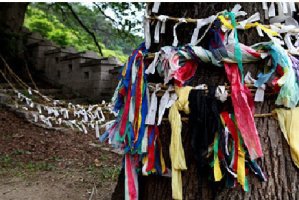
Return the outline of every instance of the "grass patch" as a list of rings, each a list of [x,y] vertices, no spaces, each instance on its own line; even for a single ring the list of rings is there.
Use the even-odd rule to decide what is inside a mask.
[[[11,172],[15,173],[16,172],[21,175],[27,171],[31,172],[44,171],[51,171],[55,169],[55,165],[53,163],[44,161],[34,162],[31,161],[27,162],[18,161],[14,159],[13,158],[11,155],[6,154],[4,155],[0,155],[0,174],[7,174]],[[26,151],[20,150],[16,150],[11,154],[14,155],[20,155],[29,153]]]

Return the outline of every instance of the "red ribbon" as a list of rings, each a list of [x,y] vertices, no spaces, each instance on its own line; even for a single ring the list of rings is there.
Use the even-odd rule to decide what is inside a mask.
[[[126,101],[125,104],[124,110],[122,116],[120,127],[119,133],[120,137],[123,137],[124,134],[126,129],[127,120],[128,120],[130,104],[131,96],[131,83],[130,83],[128,88],[128,92],[125,100]]]
[[[238,156],[238,134],[237,129],[234,123],[229,116],[229,113],[227,112],[222,112],[221,114],[222,118],[224,121],[227,127],[231,134],[234,141],[234,154],[235,152],[233,166],[234,172],[237,172]]]
[[[135,104],[134,121],[134,130],[135,140],[136,142],[138,138],[139,128],[138,122],[142,119],[139,119],[139,115],[141,107],[142,101],[142,84],[141,84],[143,80],[143,70],[142,53],[140,52],[139,51],[136,57],[136,62],[141,62],[139,67],[138,70],[136,86]]]
[[[231,96],[235,114],[238,127],[242,135],[245,144],[249,152],[250,156],[252,160],[263,156],[262,150],[257,130],[255,125],[253,113],[254,111],[254,104],[252,96],[250,91],[245,85],[241,84],[240,75],[237,64],[233,63],[224,63],[225,68],[227,77],[231,84]]]

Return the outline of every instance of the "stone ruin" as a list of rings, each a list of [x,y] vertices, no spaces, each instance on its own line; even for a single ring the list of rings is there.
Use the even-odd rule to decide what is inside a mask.
[[[100,58],[96,52],[89,51],[81,52],[76,51],[75,49],[71,47],[63,48],[50,41],[45,39],[39,33],[28,33],[27,45],[26,45],[29,52],[31,66],[49,82],[54,85],[61,86],[65,89],[69,89],[82,95],[93,101],[110,100],[116,87],[118,82],[117,75],[122,64],[114,57],[104,57]]]

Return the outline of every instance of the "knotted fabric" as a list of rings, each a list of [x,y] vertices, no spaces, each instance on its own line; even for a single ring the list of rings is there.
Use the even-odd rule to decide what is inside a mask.
[[[181,117],[179,111],[182,111],[189,115],[189,106],[188,97],[192,87],[187,86],[185,87],[175,87],[175,91],[178,97],[178,99],[172,106],[169,111],[169,119],[172,131],[171,135],[170,148],[170,157],[172,165],[172,199],[182,199],[182,186],[181,171],[187,169],[184,152],[182,144],[181,134],[182,126]]]

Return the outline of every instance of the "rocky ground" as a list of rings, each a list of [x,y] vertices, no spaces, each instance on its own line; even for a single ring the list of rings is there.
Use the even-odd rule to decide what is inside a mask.
[[[121,165],[121,156],[112,152],[104,145],[99,144],[95,137],[94,133],[83,134],[70,130],[61,132],[42,128],[30,123],[4,108],[0,108],[0,200],[17,200],[22,199],[39,200],[62,199],[66,200],[70,199],[74,200],[89,199],[110,199],[117,180]]]

